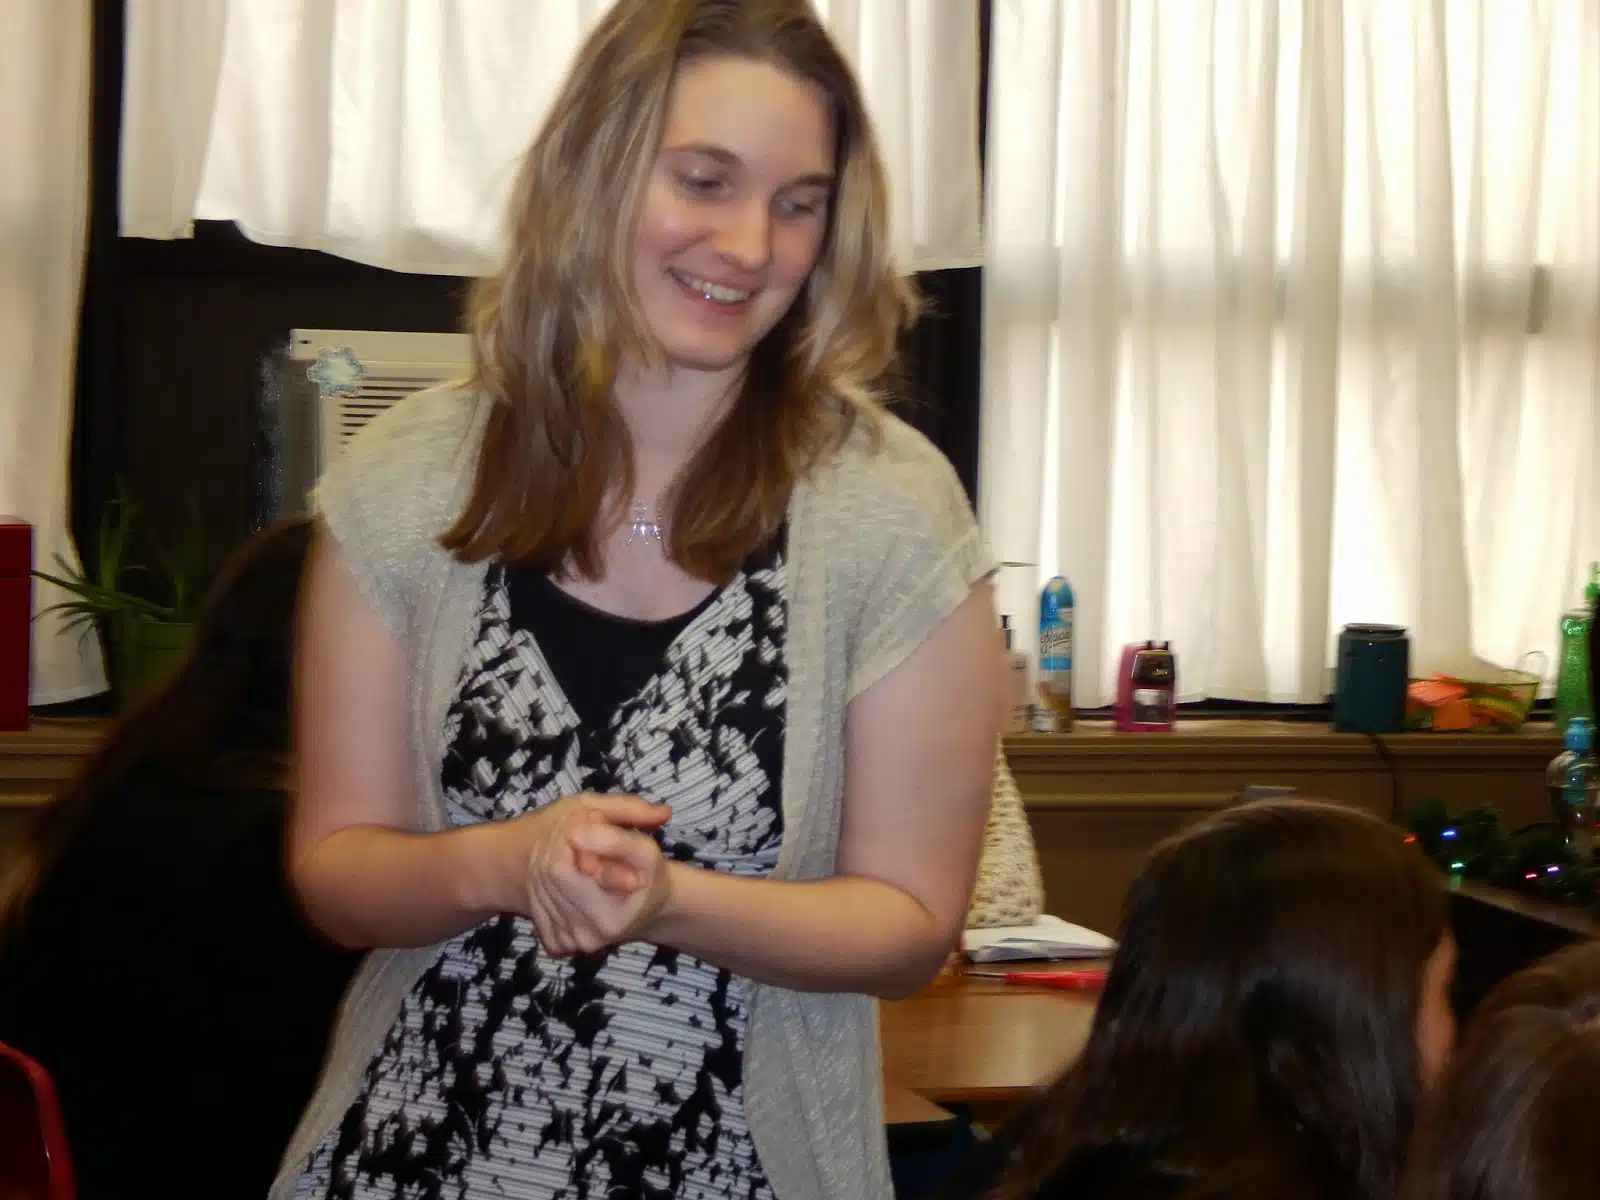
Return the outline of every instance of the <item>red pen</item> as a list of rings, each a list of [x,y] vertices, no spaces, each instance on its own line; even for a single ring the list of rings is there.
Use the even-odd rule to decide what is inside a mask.
[[[971,970],[968,974],[975,977],[997,979],[1006,984],[1029,985],[1075,990],[1093,990],[1103,985],[1107,976],[1107,970],[1103,968],[1084,968],[1058,971],[1026,970],[1007,970],[993,971]]]

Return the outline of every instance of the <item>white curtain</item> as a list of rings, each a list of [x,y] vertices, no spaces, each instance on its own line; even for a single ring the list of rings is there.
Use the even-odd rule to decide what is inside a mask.
[[[1394,622],[1410,627],[1416,669],[1454,669],[1475,657],[1510,666],[1532,649],[1554,656],[1558,615],[1579,599],[1589,561],[1600,552],[1600,3],[1568,0],[995,0],[990,89],[981,518],[1001,558],[1029,565],[1002,574],[1002,603],[1031,632],[1039,580],[1061,571],[1078,595],[1075,685],[1080,706],[1110,701],[1121,645],[1150,637],[1173,640],[1183,696],[1311,702],[1326,695],[1335,631],[1347,622]]]
[[[69,460],[74,390],[75,347],[87,231],[91,42],[89,5],[51,0],[8,0],[0,6],[0,209],[0,512],[21,517],[34,527],[35,564],[54,571],[56,554],[76,564],[69,528]],[[31,702],[37,705],[68,701],[105,689],[97,642],[62,633],[53,614],[34,623]],[[35,587],[36,611],[65,598],[42,582]]]
[[[516,159],[533,137],[585,34],[609,5],[608,0],[128,0],[121,233],[160,239],[188,236],[195,218],[235,221],[254,241],[317,249],[392,270],[480,275],[498,259],[500,223]],[[893,187],[896,250],[907,271],[974,265],[981,255],[978,155],[978,15],[973,0],[816,0],[816,7],[855,64],[880,134]]]

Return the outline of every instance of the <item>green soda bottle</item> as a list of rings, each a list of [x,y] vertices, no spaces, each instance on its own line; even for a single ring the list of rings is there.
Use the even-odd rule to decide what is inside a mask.
[[[1597,599],[1600,599],[1600,562],[1590,564],[1590,580],[1585,589],[1585,606],[1567,611],[1561,619],[1559,661],[1556,693],[1554,703],[1554,719],[1557,731],[1564,734],[1572,719],[1579,716],[1593,720],[1589,673],[1589,635]]]

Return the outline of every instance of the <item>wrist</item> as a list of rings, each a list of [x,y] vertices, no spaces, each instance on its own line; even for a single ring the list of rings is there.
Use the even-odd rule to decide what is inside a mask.
[[[506,836],[507,822],[486,822],[448,835],[455,837],[453,872],[455,876],[458,901],[463,911],[480,921],[509,912],[522,912],[525,891],[526,855],[519,839]]]
[[[708,872],[685,863],[669,860],[663,864],[661,879],[661,901],[645,932],[645,940],[671,946],[683,926],[688,909],[692,904],[699,878]]]

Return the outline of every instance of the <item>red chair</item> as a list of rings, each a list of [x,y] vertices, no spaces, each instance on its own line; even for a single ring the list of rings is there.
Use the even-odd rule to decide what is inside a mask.
[[[4,1200],[75,1200],[76,1188],[63,1119],[54,1084],[45,1069],[31,1058],[0,1042],[0,1197]]]

